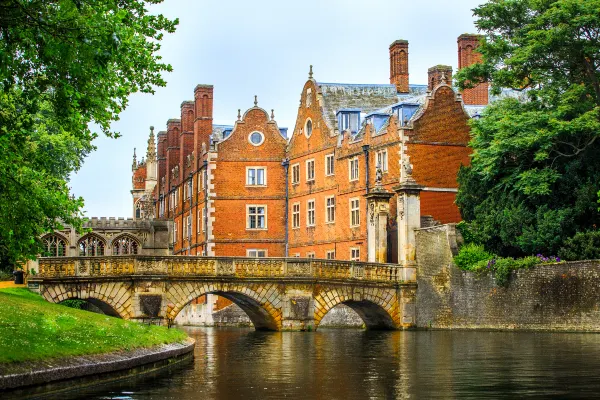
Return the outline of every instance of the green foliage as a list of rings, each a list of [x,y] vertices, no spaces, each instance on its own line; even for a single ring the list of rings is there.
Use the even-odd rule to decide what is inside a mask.
[[[64,306],[76,309],[83,309],[84,305],[86,304],[86,300],[74,299],[69,299],[62,301],[60,304]]]
[[[523,269],[527,269],[539,264],[560,262],[560,258],[554,257],[545,257],[540,254],[536,256],[530,256],[521,258],[503,257],[499,257],[494,254],[487,252],[483,246],[479,244],[470,243],[461,247],[458,253],[453,259],[454,263],[461,269],[479,274],[484,274],[490,272],[494,274],[495,281],[498,286],[507,286],[511,273],[516,270]]]
[[[597,139],[600,131],[600,0],[558,0],[538,1],[516,0],[492,0],[474,9],[478,28],[486,34],[479,49],[483,57],[483,63],[462,69],[457,75],[458,86],[464,88],[483,80],[491,81],[493,93],[500,94],[502,88],[511,88],[521,93],[519,100],[509,97],[498,101],[486,108],[480,119],[471,121],[473,154],[471,165],[461,169],[458,180],[460,186],[456,201],[475,241],[485,244],[487,249],[504,256],[520,256],[539,253],[556,253],[564,241],[579,231],[589,230],[600,223],[600,215],[597,204],[600,187],[600,143]]]
[[[486,251],[482,245],[471,243],[467,243],[461,247],[458,254],[454,258],[454,263],[460,268],[466,270],[472,270],[482,261],[486,261],[486,262],[494,257],[494,255]]]
[[[469,225],[464,221],[460,221],[460,222],[456,224],[456,228],[460,233],[465,243],[477,243],[477,238],[472,231]]]
[[[0,337],[0,363],[6,363],[22,361],[52,359],[91,354],[98,354],[115,351],[154,346],[161,344],[185,341],[186,335],[183,331],[159,326],[149,326],[108,316],[66,307],[46,302],[40,296],[22,288],[0,289],[0,324],[3,328],[3,333]]]
[[[160,74],[171,70],[171,66],[162,62],[157,54],[164,32],[173,32],[177,23],[162,16],[149,14],[147,7],[163,0],[102,0],[91,2],[68,0],[0,0],[0,133],[0,251],[0,264],[7,270],[17,262],[33,257],[42,251],[38,238],[44,233],[58,229],[65,223],[81,228],[83,199],[71,197],[68,185],[69,175],[80,168],[85,156],[95,149],[91,142],[98,135],[89,129],[92,124],[111,137],[118,137],[120,133],[111,131],[110,125],[127,105],[129,95],[136,92],[153,93],[154,87],[166,85]]]
[[[600,231],[594,230],[595,231],[579,232],[565,242],[563,247],[559,251],[559,256],[566,260],[579,260],[600,259]]]

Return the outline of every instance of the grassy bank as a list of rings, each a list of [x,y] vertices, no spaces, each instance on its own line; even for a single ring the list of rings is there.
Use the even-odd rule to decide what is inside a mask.
[[[183,341],[187,336],[183,331],[157,326],[149,326],[46,302],[42,297],[23,288],[0,289],[0,363],[34,360],[111,352]]]

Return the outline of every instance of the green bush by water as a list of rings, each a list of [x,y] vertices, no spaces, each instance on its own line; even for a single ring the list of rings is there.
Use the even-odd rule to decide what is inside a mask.
[[[104,353],[121,350],[127,350],[183,341],[188,337],[183,331],[154,325],[150,326],[47,302],[42,297],[23,288],[0,289],[0,363],[68,357],[73,356]]]
[[[507,286],[511,273],[516,270],[523,269],[527,269],[539,264],[561,262],[560,258],[556,257],[546,257],[540,254],[521,258],[500,257],[485,250],[483,245],[472,243],[467,243],[461,247],[458,253],[453,259],[454,263],[461,269],[481,274],[493,272],[496,284],[500,286]]]

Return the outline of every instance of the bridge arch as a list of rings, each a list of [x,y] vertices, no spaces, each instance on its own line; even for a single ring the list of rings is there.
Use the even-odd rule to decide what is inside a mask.
[[[323,318],[331,309],[340,304],[345,304],[354,310],[361,318],[364,322],[367,329],[380,330],[385,330],[398,329],[400,326],[399,310],[396,289],[392,288],[356,288],[339,286],[341,287],[323,288],[314,296],[315,311],[314,315],[315,327],[316,329]]]
[[[58,303],[70,299],[79,299],[87,301],[101,309],[105,314],[125,319],[129,319],[134,316],[132,304],[132,295],[131,284],[120,282],[108,282],[99,284],[90,283],[84,284],[64,284],[60,283],[52,285],[42,285],[40,293],[48,302]]]
[[[280,330],[282,317],[280,306],[282,302],[280,293],[276,284],[271,283],[251,284],[220,283],[214,284],[203,282],[177,282],[169,285],[167,289],[167,317],[171,319],[175,318],[183,308],[193,300],[203,295],[214,294],[224,297],[237,305],[248,315],[256,330]]]
[[[101,300],[91,297],[86,299],[72,298],[67,299],[60,302],[57,304],[61,304],[68,300],[82,300],[92,305],[93,307],[98,309],[103,314],[119,318],[123,318],[111,305]],[[96,310],[92,309],[85,309],[88,311],[97,312]]]

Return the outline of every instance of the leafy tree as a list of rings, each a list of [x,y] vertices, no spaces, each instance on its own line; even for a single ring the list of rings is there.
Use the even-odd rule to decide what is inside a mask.
[[[600,188],[600,109],[600,0],[492,0],[473,10],[478,19],[476,25],[484,34],[478,51],[483,55],[483,63],[462,69],[456,76],[459,88],[471,87],[481,81],[491,82],[493,94],[503,97],[486,108],[481,118],[471,122],[473,155],[471,165],[460,170],[457,203],[471,231],[490,250],[503,255],[519,255],[540,253],[555,254],[563,241],[578,231],[589,230],[600,223],[600,214],[597,209],[597,193]],[[520,99],[510,96],[504,88],[511,88],[513,93],[520,93]]]
[[[68,186],[69,174],[79,169],[85,156],[94,149],[92,142],[97,135],[89,128],[92,123],[108,137],[118,137],[119,133],[111,130],[111,125],[127,105],[128,96],[136,92],[153,93],[154,87],[167,84],[160,75],[172,67],[162,62],[157,53],[164,34],[174,32],[178,20],[170,20],[161,15],[151,15],[147,7],[163,0],[0,0],[0,262],[6,265],[34,257],[41,251],[39,238],[43,233],[58,229],[65,223],[81,228],[83,199],[71,197]]]

